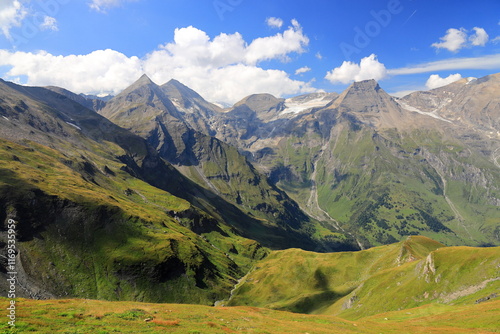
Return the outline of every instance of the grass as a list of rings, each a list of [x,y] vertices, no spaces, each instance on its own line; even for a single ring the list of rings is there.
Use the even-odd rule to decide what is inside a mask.
[[[498,267],[500,263],[500,247],[484,248],[462,247],[448,247],[425,237],[414,236],[395,244],[372,248],[365,251],[321,254],[294,249],[273,252],[266,258],[258,263],[234,293],[229,305],[245,305],[304,313],[338,315],[347,319],[355,320],[375,314],[402,309],[411,308],[433,303],[468,305],[483,297],[500,292],[500,280],[498,276]]]
[[[198,333],[209,334],[231,333],[290,334],[319,333],[438,333],[498,333],[498,325],[500,306],[500,301],[485,302],[477,305],[463,306],[429,305],[402,311],[383,313],[353,321],[346,320],[335,316],[299,314],[252,307],[212,307],[197,305],[163,304],[153,304],[133,302],[112,302],[76,299],[68,300],[49,300],[41,301],[18,299],[16,314],[16,327],[11,329],[6,322],[0,324],[1,333],[96,333],[104,334],[117,333]],[[5,309],[8,302],[6,298],[0,298],[0,308]]]
[[[342,225],[344,229],[351,232],[366,246],[388,244],[404,239],[409,235],[424,235],[449,245],[467,245],[471,246],[498,245],[498,224],[500,220],[500,212],[493,199],[500,198],[498,180],[500,176],[496,167],[484,156],[469,148],[458,140],[449,138],[437,131],[429,130],[412,130],[404,133],[395,129],[377,131],[367,128],[354,130],[345,123],[337,123],[328,138],[316,131],[296,132],[276,146],[275,159],[262,159],[261,163],[269,170],[275,170],[277,185],[286,192],[304,208],[317,216],[324,216],[316,207],[307,207],[311,197],[311,178],[314,174],[319,206]],[[445,194],[461,214],[457,216],[445,198]],[[313,174],[313,166],[317,167]]]
[[[22,251],[24,268],[48,290],[83,298],[99,298],[113,300],[127,300],[189,302],[209,305],[227,296],[235,280],[257,260],[268,252],[255,242],[235,234],[233,230],[193,207],[186,201],[148,184],[121,170],[123,163],[112,157],[116,147],[104,145],[90,151],[80,148],[67,149],[65,153],[31,142],[26,142],[22,145],[5,140],[0,140],[0,202],[6,212],[17,213],[15,218],[19,221],[19,247]],[[220,225],[221,231],[198,235],[180,224],[174,216],[178,215]],[[244,246],[250,241],[248,251]]]

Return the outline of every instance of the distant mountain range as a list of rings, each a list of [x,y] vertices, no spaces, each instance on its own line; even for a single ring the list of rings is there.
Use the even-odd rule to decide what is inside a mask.
[[[208,304],[226,299],[238,279],[273,250],[295,248],[316,252],[353,251],[407,240],[409,236],[422,235],[449,246],[499,246],[500,238],[500,73],[477,79],[463,79],[444,87],[397,98],[390,96],[373,80],[357,82],[341,93],[316,93],[285,99],[266,94],[254,94],[226,109],[211,103],[175,79],[158,86],[145,75],[112,99],[79,95],[59,87],[26,87],[0,80],[0,220],[15,219],[18,225],[21,296],[36,298],[65,297]],[[6,234],[2,231],[0,247],[6,247]],[[7,289],[3,278],[0,289]]]
[[[212,157],[214,143],[241,156],[274,187],[294,200],[306,214],[331,230],[356,239],[360,248],[398,241],[407,235],[422,234],[450,244],[482,245],[499,243],[500,229],[498,158],[500,154],[499,108],[500,75],[496,74],[479,79],[463,79],[448,86],[425,92],[417,92],[400,99],[391,97],[373,80],[356,82],[340,95],[333,93],[316,93],[282,100],[268,94],[253,94],[225,110],[206,101],[198,94],[175,80],[158,87],[145,76],[97,111],[115,123],[143,137],[168,161],[175,165],[187,177],[238,205],[241,196],[248,188],[244,181],[234,185],[226,159]],[[226,182],[219,185],[217,179],[230,180],[230,191]],[[209,145],[200,143],[209,140]],[[243,173],[239,166],[238,175]]]

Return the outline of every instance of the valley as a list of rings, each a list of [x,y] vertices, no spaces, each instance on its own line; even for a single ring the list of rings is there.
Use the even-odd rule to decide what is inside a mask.
[[[396,98],[387,94],[375,80],[356,81],[341,93],[316,93],[283,99],[267,94],[252,94],[227,109],[209,102],[176,79],[159,86],[145,75],[113,98],[86,97],[58,87],[31,87],[0,80],[0,247],[7,252],[8,220],[16,220],[17,260],[20,271],[20,325],[12,333],[35,330],[60,331],[65,324],[83,333],[104,325],[103,332],[177,332],[182,333],[259,332],[288,333],[291,326],[297,333],[396,332],[403,327],[409,332],[473,332],[474,325],[488,333],[496,330],[490,314],[498,314],[500,235],[500,171],[497,158],[500,147],[498,132],[500,73],[473,80],[464,79],[436,89]],[[0,290],[7,292],[7,258],[0,259]],[[467,319],[472,313],[476,320],[470,325]]]

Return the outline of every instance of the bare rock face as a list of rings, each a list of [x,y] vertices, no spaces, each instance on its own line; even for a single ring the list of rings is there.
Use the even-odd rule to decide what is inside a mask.
[[[416,92],[406,96],[400,100],[424,112],[432,112],[444,118],[461,125],[478,130],[484,131],[490,134],[492,138],[500,138],[500,74],[493,74],[479,79],[471,78],[467,79],[465,78],[443,87],[424,92]]]

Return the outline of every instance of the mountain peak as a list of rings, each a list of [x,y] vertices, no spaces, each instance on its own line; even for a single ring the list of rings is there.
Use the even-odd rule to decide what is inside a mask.
[[[341,112],[355,114],[358,119],[365,123],[378,128],[408,127],[414,125],[407,121],[403,116],[401,107],[395,102],[395,100],[380,87],[376,80],[372,79],[356,82],[350,85],[340,96],[327,106],[327,109],[335,109]]]
[[[133,83],[116,96],[114,97],[116,98],[120,96],[125,96],[135,91],[140,90],[144,90],[145,88],[150,89],[154,89],[158,86],[145,74],[143,74],[140,78]]]
[[[221,111],[219,107],[211,103],[206,101],[202,96],[192,89],[175,79],[171,79],[160,87],[163,92],[174,104],[180,110],[187,113],[199,112],[212,114],[212,112],[216,112]]]
[[[166,83],[161,86],[161,88],[170,98],[174,98],[181,99],[183,96],[193,98],[197,98],[202,99],[202,97],[196,92],[182,83],[175,79],[171,79]]]
[[[155,83],[145,74],[143,74],[137,81],[132,84],[132,86],[139,86],[153,84]]]
[[[364,91],[373,90],[377,91],[381,89],[377,81],[373,79],[369,79],[369,80],[358,81],[353,83],[348,89],[362,90]]]
[[[271,94],[267,93],[262,93],[258,94],[253,94],[246,97],[234,105],[235,107],[241,105],[245,104],[249,106],[250,108],[255,109],[259,109],[265,108],[269,106],[273,106],[283,101],[283,99],[276,98],[276,97]]]
[[[244,110],[250,110],[256,114],[259,119],[265,120],[269,120],[273,119],[285,108],[284,103],[285,99],[279,98],[267,93],[262,93],[260,94],[253,94],[244,98],[233,106],[233,110],[237,110],[241,108]]]
[[[166,83],[163,85],[172,85],[178,87],[188,87],[179,81],[175,79],[171,79]]]
[[[386,101],[390,98],[386,92],[380,87],[376,80],[371,79],[369,80],[365,80],[352,83],[345,91],[340,94],[339,98],[334,101],[331,106],[335,108],[343,106],[353,111],[363,111],[368,106],[376,105],[382,100]]]

